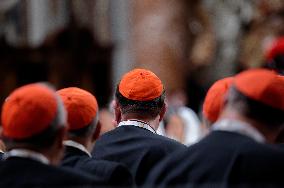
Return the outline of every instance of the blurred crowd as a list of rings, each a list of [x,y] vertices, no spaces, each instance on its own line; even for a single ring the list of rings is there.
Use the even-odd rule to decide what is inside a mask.
[[[130,8],[131,18],[125,18],[130,26],[128,38],[120,39],[122,33],[126,32],[121,20],[112,18],[123,16],[114,10],[115,0],[51,1],[47,4],[53,19],[53,27],[36,46],[29,37],[29,8],[37,1],[0,1],[0,25],[3,29],[0,33],[0,101],[1,107],[0,160],[0,187],[188,187],[283,187],[284,183],[281,175],[284,167],[284,153],[283,148],[284,136],[284,76],[284,0],[228,0],[132,1],[121,1]],[[66,22],[64,26],[56,28],[56,24],[64,7]],[[131,66],[127,66],[119,60],[131,59]],[[107,9],[112,16],[108,17],[104,14]],[[127,54],[119,54],[122,50],[126,50]],[[99,18],[91,19],[95,14]],[[114,28],[107,29],[106,24]],[[127,42],[127,49],[122,48]]]

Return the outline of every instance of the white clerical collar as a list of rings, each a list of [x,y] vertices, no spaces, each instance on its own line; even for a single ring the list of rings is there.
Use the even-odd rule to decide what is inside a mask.
[[[156,134],[156,132],[154,128],[153,128],[147,123],[143,121],[134,119],[130,119],[132,120],[121,121],[118,125],[118,127],[123,126],[134,126],[146,129]]]
[[[86,147],[79,143],[72,140],[65,140],[67,141],[63,141],[63,144],[66,146],[68,146],[76,148],[82,151],[88,155],[90,157],[92,157],[90,153],[86,148]]]
[[[213,132],[214,130],[218,130],[234,132],[241,133],[239,134],[245,135],[253,139],[258,142],[263,143],[265,142],[265,138],[258,130],[247,123],[235,120],[227,119],[223,119],[213,124],[212,128]]]
[[[44,164],[50,164],[50,162],[47,157],[46,157],[42,154],[37,152],[26,149],[12,149],[12,150],[5,153],[4,155],[4,159],[6,159],[12,157],[19,157],[32,159],[36,161],[38,161]]]

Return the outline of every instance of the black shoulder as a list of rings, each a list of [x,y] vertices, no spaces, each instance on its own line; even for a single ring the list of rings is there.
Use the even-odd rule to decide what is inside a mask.
[[[60,174],[61,175],[57,177],[63,182],[64,182],[69,185],[76,185],[92,187],[95,186],[105,186],[106,184],[98,179],[96,179],[92,176],[89,174],[82,171],[76,171],[75,169],[67,167],[56,167],[56,173],[54,171],[54,174]]]
[[[114,184],[114,185],[127,186],[134,186],[134,179],[132,175],[128,169],[127,167],[120,163],[108,161],[106,163],[110,162],[110,164],[109,165],[113,166],[112,167],[110,179]]]
[[[85,158],[77,162],[76,168],[88,173],[94,177],[97,181],[106,183],[107,185],[116,186],[129,186],[127,187],[134,185],[134,181],[132,176],[128,169],[123,165],[117,162],[103,160],[99,160],[92,158]]]
[[[171,150],[182,149],[186,149],[187,147],[183,144],[172,139],[161,135],[156,134],[153,138],[153,142],[155,140],[159,145],[160,143],[163,148],[167,148]]]

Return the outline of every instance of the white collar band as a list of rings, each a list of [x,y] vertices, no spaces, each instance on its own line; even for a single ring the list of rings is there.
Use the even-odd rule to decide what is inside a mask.
[[[68,146],[76,148],[82,151],[88,155],[90,157],[92,157],[90,153],[86,148],[86,147],[79,143],[72,140],[65,140],[67,141],[63,141],[63,144],[66,146]]]
[[[4,159],[6,159],[12,157],[19,157],[33,159],[33,160],[38,161],[44,164],[50,164],[50,162],[47,157],[46,157],[42,154],[37,152],[25,149],[13,149],[10,151],[5,153],[4,155]]]
[[[263,143],[266,141],[264,136],[255,128],[250,125],[250,124],[243,122],[235,120],[227,119],[223,119],[213,124],[212,128],[213,132],[215,130],[219,130],[232,132],[236,132],[249,137],[253,139],[258,142]]]
[[[156,132],[154,128],[152,127],[147,123],[143,121],[134,119],[129,119],[131,120],[121,121],[118,125],[118,127],[123,126],[134,126],[146,129],[156,134]]]

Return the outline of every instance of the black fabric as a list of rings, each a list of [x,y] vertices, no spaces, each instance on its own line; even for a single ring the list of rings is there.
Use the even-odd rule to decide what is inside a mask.
[[[146,185],[150,187],[153,186],[158,187],[179,186],[208,187],[236,187],[265,187],[269,186],[276,187],[280,187],[284,186],[283,170],[284,168],[284,150],[280,149],[280,147],[271,145],[258,143],[246,136],[236,133],[224,131],[214,131],[198,143],[190,147],[186,150],[170,156],[156,166],[148,177]]]
[[[100,137],[97,141],[92,154],[97,159],[102,159],[106,160],[119,162],[125,164],[133,175],[137,185],[141,185],[145,181],[146,177],[149,173],[154,165],[155,165],[162,159],[169,154],[180,149],[185,149],[185,146],[173,140],[153,133],[146,129],[132,126],[122,126],[106,133]]]
[[[105,185],[94,181],[90,175],[82,173],[77,173],[70,170],[43,164],[37,161],[26,158],[16,157],[11,157],[7,159],[0,162],[0,187],[15,188],[30,187],[28,188],[38,187],[36,188],[55,187],[71,187],[69,188],[76,187],[100,187]]]
[[[284,75],[284,56],[283,54],[279,54],[275,56],[272,60],[265,62],[264,67],[267,68],[274,70],[279,74],[282,75]]]
[[[126,167],[119,163],[115,162],[108,161],[102,160],[97,160],[88,156],[86,153],[74,147],[68,146],[66,146],[65,151],[64,157],[61,164],[62,166],[74,168],[78,170],[81,170],[89,173],[97,179],[98,179],[106,184],[110,186],[128,187],[132,187],[134,186],[134,182],[133,178],[131,174]]]
[[[0,152],[0,162],[3,158],[4,153]]]

